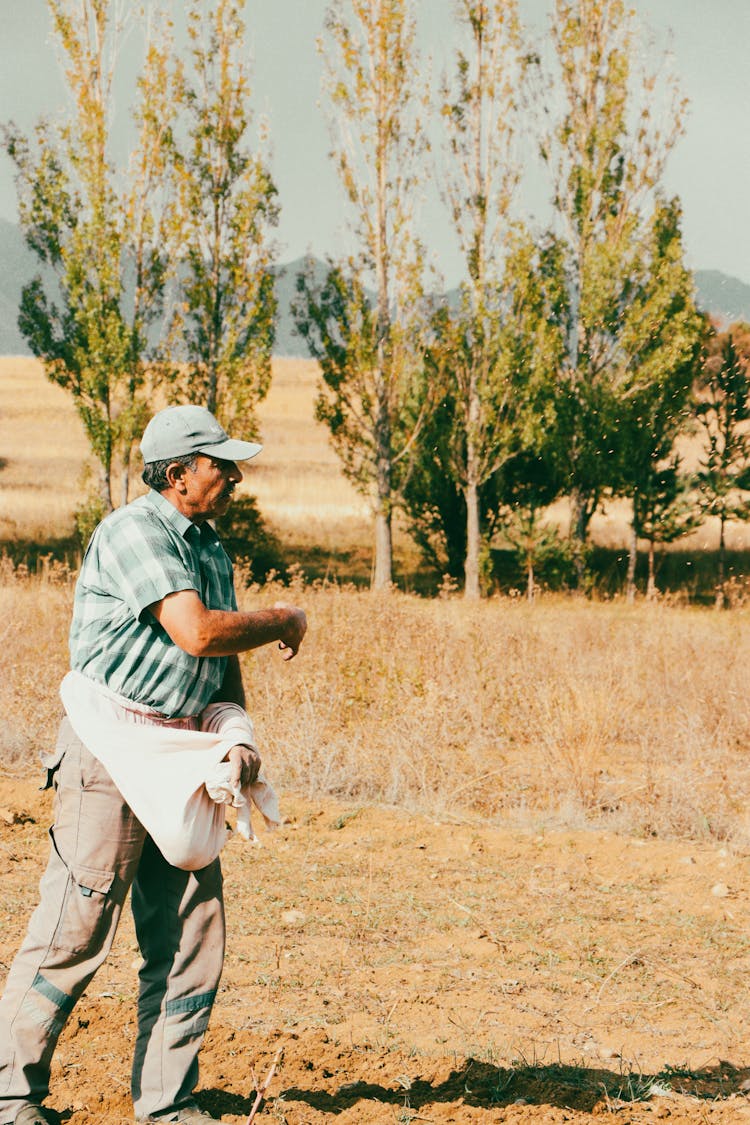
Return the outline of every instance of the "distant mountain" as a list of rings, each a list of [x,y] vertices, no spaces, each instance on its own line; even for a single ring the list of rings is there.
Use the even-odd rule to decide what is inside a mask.
[[[694,273],[698,303],[703,310],[726,324],[739,321],[750,322],[750,285],[717,270],[699,270]]]
[[[30,351],[17,326],[18,313],[22,288],[39,270],[39,261],[29,249],[18,226],[0,218],[0,355],[29,355]],[[306,357],[308,353],[303,339],[296,335],[290,306],[296,290],[296,275],[305,268],[306,259],[299,259],[277,268],[276,290],[279,307],[275,350],[276,355]],[[312,258],[312,264],[316,278],[322,281],[325,276],[326,265]]]
[[[694,274],[698,307],[724,325],[739,321],[750,322],[750,286],[736,278],[715,270],[698,270]],[[295,293],[296,278],[310,260],[316,280],[321,282],[325,278],[326,268],[325,264],[316,259],[299,259],[280,268],[276,288],[279,310],[275,354],[295,357],[308,355],[305,343],[295,332],[290,306]],[[459,300],[459,291],[456,287],[445,294],[446,301],[452,307],[457,307]]]
[[[16,326],[22,288],[39,270],[37,258],[28,248],[17,225],[0,218],[0,355],[29,355],[29,349]],[[278,302],[278,318],[274,354],[281,356],[304,357],[308,355],[305,341],[296,333],[291,307],[296,291],[296,278],[308,263],[318,281],[323,281],[327,266],[319,260],[301,258],[277,267],[276,293]],[[724,323],[740,320],[750,321],[750,285],[716,270],[697,270],[695,276],[699,307]]]
[[[296,285],[298,274],[311,269],[316,283],[320,284],[324,282],[327,272],[326,264],[317,259],[311,257],[298,259],[276,268],[276,280],[275,291],[278,304],[278,314],[274,352],[278,356],[309,358],[309,351],[303,338],[297,334],[292,309],[292,303],[297,294]]]

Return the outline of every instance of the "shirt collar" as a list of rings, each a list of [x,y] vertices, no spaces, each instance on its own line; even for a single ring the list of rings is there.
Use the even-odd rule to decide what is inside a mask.
[[[162,495],[154,490],[150,490],[146,498],[148,502],[159,514],[164,520],[172,525],[180,536],[185,538],[195,525],[168,500]]]
[[[213,543],[218,541],[218,535],[209,520],[199,525],[194,523],[161,494],[151,489],[146,496],[147,502],[151,504],[165,521],[171,524],[180,536],[186,539],[190,538],[205,543]]]

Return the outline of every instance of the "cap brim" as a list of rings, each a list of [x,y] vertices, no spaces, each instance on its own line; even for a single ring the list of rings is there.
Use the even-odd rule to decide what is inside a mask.
[[[237,462],[250,460],[263,450],[263,446],[260,444],[233,439],[228,440],[214,444],[202,446],[194,451],[219,459]]]

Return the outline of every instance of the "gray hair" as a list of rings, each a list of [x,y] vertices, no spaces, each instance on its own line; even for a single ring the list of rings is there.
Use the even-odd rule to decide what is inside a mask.
[[[194,472],[197,465],[198,454],[193,453],[167,459],[146,463],[142,475],[143,482],[154,491],[161,492],[169,487],[169,481],[167,477],[167,471],[170,465],[177,463]]]

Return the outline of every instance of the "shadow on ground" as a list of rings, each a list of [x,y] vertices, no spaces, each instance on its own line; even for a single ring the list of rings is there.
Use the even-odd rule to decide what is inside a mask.
[[[488,1109],[516,1103],[552,1107],[590,1113],[603,1103],[646,1102],[653,1096],[678,1095],[714,1102],[745,1092],[750,1074],[750,1067],[738,1067],[726,1061],[694,1072],[668,1068],[658,1074],[643,1074],[623,1069],[619,1072],[609,1069],[559,1065],[500,1067],[470,1057],[464,1064],[451,1070],[444,1079],[433,1081],[403,1078],[390,1085],[362,1080],[343,1084],[330,1090],[321,1089],[322,1084],[337,1076],[324,1069],[309,1086],[283,1086],[283,1080],[276,1096],[286,1103],[302,1103],[321,1113],[336,1115],[363,1102],[422,1110],[441,1103],[461,1103],[468,1106]],[[212,1113],[245,1114],[250,1111],[252,1100],[207,1089],[201,1096],[203,1107]]]

